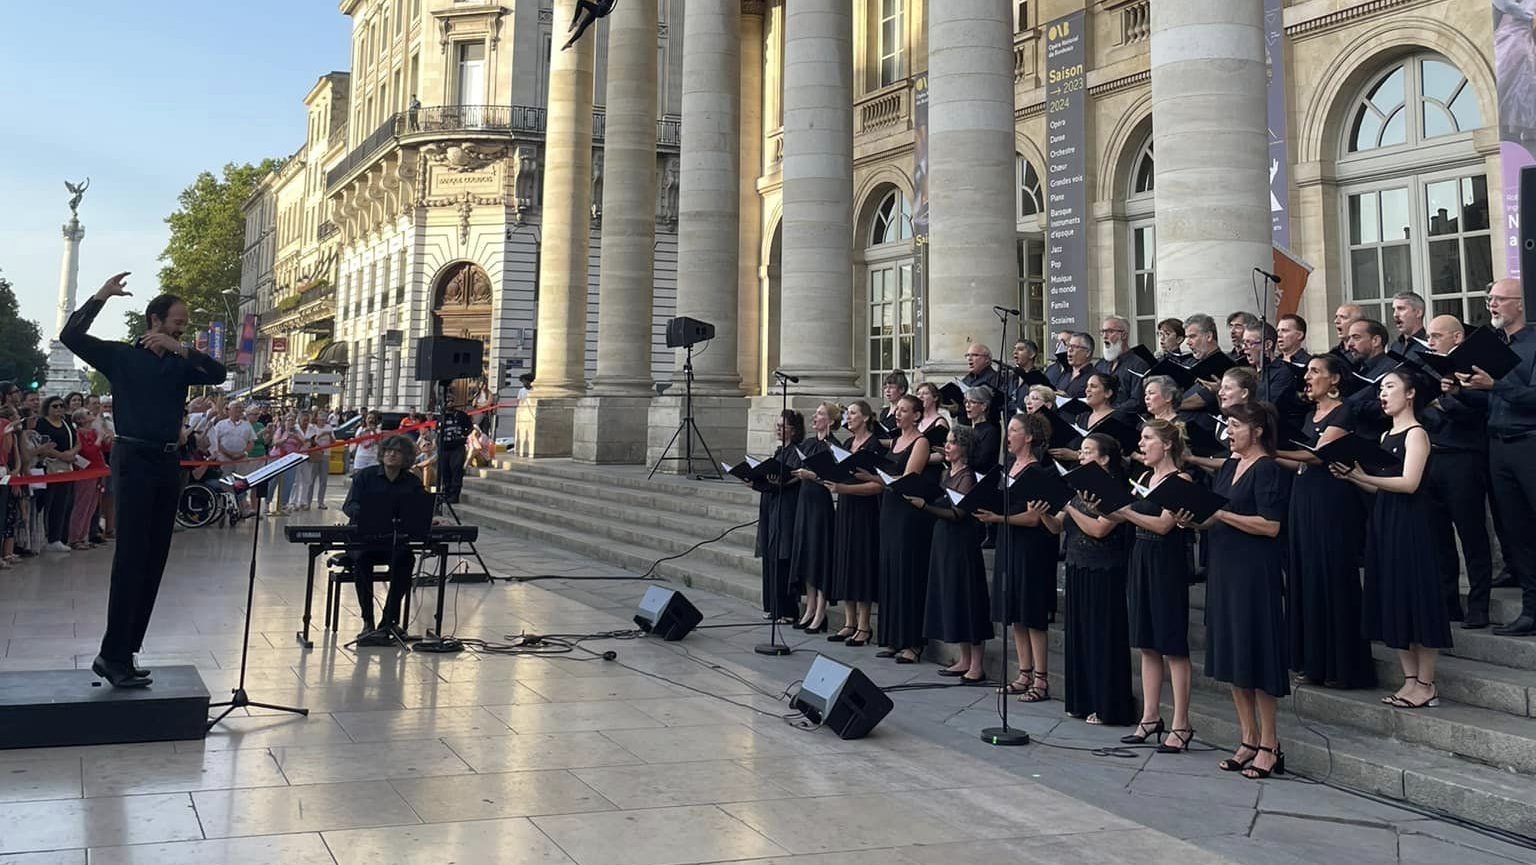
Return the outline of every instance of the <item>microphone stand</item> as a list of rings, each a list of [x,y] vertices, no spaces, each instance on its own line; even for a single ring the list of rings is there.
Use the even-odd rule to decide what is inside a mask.
[[[769,549],[764,552],[772,556],[768,561],[772,577],[769,582],[773,596],[770,602],[770,642],[755,645],[754,652],[761,655],[776,656],[788,656],[794,651],[788,646],[779,642],[780,601],[782,597],[780,590],[780,580],[778,552],[782,541],[783,527],[780,516],[784,492],[786,467],[781,462],[780,470],[776,478],[776,493],[772,510],[773,532]],[[782,394],[780,419],[787,415],[789,377],[776,369],[773,374],[780,382]],[[777,451],[788,454],[787,444],[781,435]]]
[[[1030,743],[1028,732],[1010,728],[1008,720],[1009,694],[1005,683],[999,696],[999,712],[1001,726],[985,728],[979,732],[981,740],[995,746],[1020,746]],[[1000,477],[1004,521],[999,528],[994,558],[994,573],[999,572],[998,561],[1007,567],[1010,546],[1009,503],[1010,480],[1008,471],[1004,467]],[[1005,680],[1014,623],[1005,621],[1005,633],[1002,638],[1002,659],[1004,675],[999,678]],[[1008,583],[1014,576],[1010,571],[1000,582],[1000,601],[1005,620],[1010,618]],[[993,307],[1001,322],[1000,348],[1007,343],[1008,324],[1013,310]],[[1012,382],[1008,379],[1010,367],[998,360],[1004,391],[1005,407]],[[1006,418],[999,443],[998,466],[1003,467],[1007,449]]]

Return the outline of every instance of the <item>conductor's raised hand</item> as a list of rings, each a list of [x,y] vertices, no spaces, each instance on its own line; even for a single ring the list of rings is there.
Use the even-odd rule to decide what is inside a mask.
[[[104,301],[115,296],[131,296],[131,292],[126,290],[126,279],[131,272],[123,272],[110,277],[96,293],[96,299]]]
[[[145,348],[162,353],[185,354],[186,348],[183,344],[171,336],[162,332],[155,331],[145,334],[138,339],[139,345]]]

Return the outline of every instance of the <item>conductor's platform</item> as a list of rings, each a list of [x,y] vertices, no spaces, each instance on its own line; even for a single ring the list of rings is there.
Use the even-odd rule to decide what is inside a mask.
[[[152,672],[153,685],[142,689],[114,689],[88,670],[0,672],[0,749],[88,745],[199,739],[204,738],[210,697],[194,666],[155,666]]]

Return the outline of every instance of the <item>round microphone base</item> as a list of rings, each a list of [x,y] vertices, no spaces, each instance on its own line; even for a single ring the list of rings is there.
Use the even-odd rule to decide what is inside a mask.
[[[979,734],[982,741],[995,746],[1020,746],[1029,744],[1031,740],[1028,733],[1020,729],[1000,727],[984,728]]]

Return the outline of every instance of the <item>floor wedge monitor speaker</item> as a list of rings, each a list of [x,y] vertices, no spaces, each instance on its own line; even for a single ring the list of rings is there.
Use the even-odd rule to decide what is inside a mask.
[[[649,587],[641,600],[633,620],[642,631],[667,641],[680,640],[700,623],[703,617],[699,610],[678,591],[662,586]]]
[[[857,739],[865,736],[894,708],[891,699],[860,670],[840,663],[825,656],[818,655],[805,676],[803,684],[790,705],[812,721],[833,730],[841,739]]]

